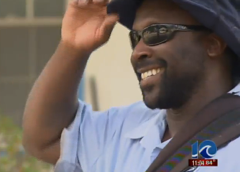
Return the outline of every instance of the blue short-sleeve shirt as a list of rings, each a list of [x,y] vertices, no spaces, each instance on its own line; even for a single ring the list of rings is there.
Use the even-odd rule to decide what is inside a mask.
[[[161,142],[166,126],[166,122],[165,118],[166,114],[166,110],[152,110],[147,108],[143,102],[138,102],[129,106],[112,108],[104,112],[96,112],[92,110],[91,106],[79,100],[79,108],[74,121],[71,126],[63,131],[61,139],[61,156],[56,166],[55,171],[58,172],[144,172],[154,160],[163,148],[167,145],[170,140],[163,142]],[[240,159],[238,156],[240,153],[240,138],[237,138],[218,151],[214,158],[218,160],[219,167],[203,167],[193,170],[196,172],[235,172],[240,171]],[[231,91],[240,96],[240,84]]]

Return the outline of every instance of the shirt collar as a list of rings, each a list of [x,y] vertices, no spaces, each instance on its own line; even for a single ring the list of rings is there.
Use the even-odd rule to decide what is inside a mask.
[[[162,137],[165,131],[166,125],[166,110],[162,109],[159,113],[151,118],[125,134],[125,137],[132,139],[140,139],[144,137],[148,134],[150,130],[157,132],[156,130],[158,130],[158,133],[156,133],[160,138],[160,142]],[[228,92],[229,93],[240,96],[240,84],[238,84],[238,85]],[[155,127],[154,129],[152,128]]]
[[[166,115],[166,111],[161,109],[159,113],[155,115],[151,118],[138,126],[132,130],[126,133],[125,136],[125,137],[133,139],[139,139],[145,136],[146,136],[146,135],[152,126],[160,125],[164,125]]]
[[[161,147],[161,138],[162,138],[165,131],[166,125],[166,119],[165,121],[166,115],[166,110],[159,110],[161,111],[148,120],[132,130],[126,133],[125,136],[126,137],[130,139],[138,139],[140,140],[140,144],[145,148],[151,150],[158,146]],[[151,142],[148,141],[151,140]]]
[[[240,84],[239,84],[230,91],[229,92],[229,93],[240,96]]]

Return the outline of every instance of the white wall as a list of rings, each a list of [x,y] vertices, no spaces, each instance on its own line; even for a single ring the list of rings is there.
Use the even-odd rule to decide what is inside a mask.
[[[113,32],[109,42],[104,46],[99,49],[93,53],[89,61],[85,74],[86,78],[85,85],[85,98],[86,102],[91,104],[92,100],[90,95],[89,80],[88,82],[90,76],[94,76],[96,77],[98,96],[100,110],[105,110],[111,108],[109,107],[127,105],[137,101],[141,100],[142,98],[137,79],[131,65],[130,58],[132,50],[131,49],[128,35],[129,31],[124,27],[118,24],[115,28]]]

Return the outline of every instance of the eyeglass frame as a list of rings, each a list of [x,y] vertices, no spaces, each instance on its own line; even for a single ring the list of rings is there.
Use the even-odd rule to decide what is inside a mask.
[[[144,32],[148,29],[152,27],[158,27],[158,29],[161,29],[162,25],[163,26],[168,29],[168,33],[170,36],[166,39],[157,43],[151,44],[146,43],[143,38],[143,41],[144,43],[149,46],[154,46],[159,45],[166,42],[170,40],[175,32],[181,32],[198,31],[209,31],[211,30],[202,25],[191,25],[173,24],[153,24],[146,27],[142,30],[141,31],[131,30],[129,34],[130,39],[132,47],[134,50],[132,38],[133,33],[137,33],[137,36],[140,37],[139,42],[143,37]],[[136,43],[135,47],[137,45]]]

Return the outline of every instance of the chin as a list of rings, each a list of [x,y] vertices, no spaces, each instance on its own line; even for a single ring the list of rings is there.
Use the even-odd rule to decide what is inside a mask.
[[[164,96],[161,95],[161,92],[159,88],[155,86],[150,86],[152,87],[143,88],[145,89],[141,88],[141,90],[143,98],[143,100],[146,106],[151,109],[158,109],[160,108],[159,104],[159,100],[163,98]]]
[[[173,107],[174,106],[170,104],[172,103],[168,101],[164,98],[159,97],[155,99],[151,99],[144,97],[143,96],[143,100],[146,106],[151,109],[153,110],[156,109],[169,109]]]
[[[150,102],[145,100],[143,100],[146,106],[150,109],[155,110],[153,109],[158,109],[158,107],[154,102]]]
[[[174,97],[170,94],[161,94],[161,92],[159,89],[157,92],[157,90],[154,92],[143,92],[143,100],[146,106],[151,109],[168,109],[173,108],[179,105],[179,101],[175,101],[178,99],[172,98]]]
[[[160,98],[159,94],[152,95],[148,93],[143,93],[143,100],[146,106],[151,109],[158,109],[160,108],[159,104],[159,100]]]

